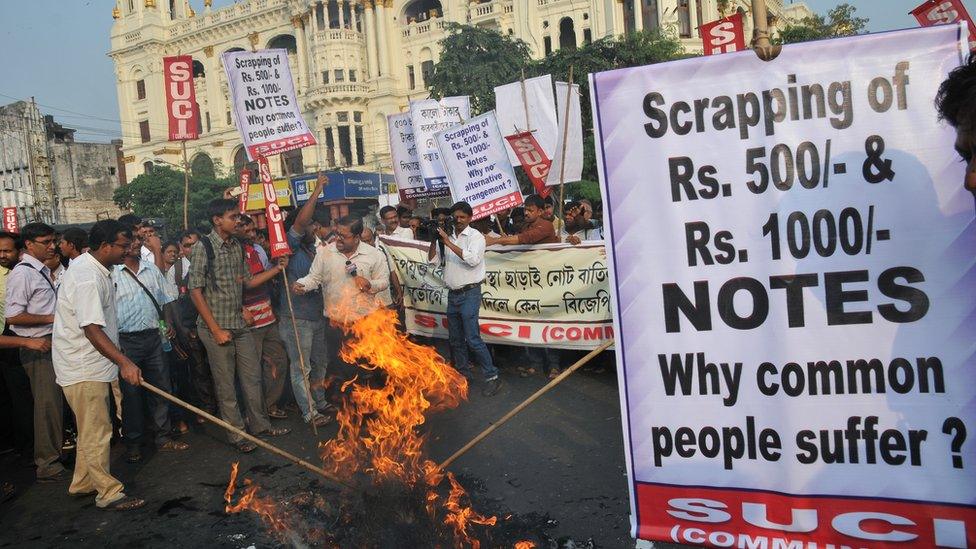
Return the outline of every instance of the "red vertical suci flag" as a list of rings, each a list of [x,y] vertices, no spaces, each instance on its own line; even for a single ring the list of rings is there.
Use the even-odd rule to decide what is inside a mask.
[[[241,170],[239,178],[241,194],[239,196],[239,209],[242,214],[246,212],[249,192],[249,188],[251,180],[251,170],[244,165]]]
[[[970,15],[963,4],[962,0],[928,0],[910,12],[923,27],[941,24],[948,24],[965,21],[968,28],[970,50],[976,50],[976,28]]]
[[[740,51],[746,49],[742,13],[737,13],[731,16],[701,25],[699,29],[702,38],[704,55],[710,55]]]
[[[552,162],[546,155],[531,132],[524,132],[504,137],[508,142],[518,157],[522,166],[533,185],[537,194],[545,199],[552,190],[546,186],[546,181]]]
[[[168,140],[173,141],[195,140],[199,138],[197,121],[199,116],[195,95],[193,76],[193,60],[191,56],[163,57],[163,67],[169,135]]]
[[[19,225],[17,217],[17,207],[3,207],[3,229],[8,232],[13,233],[19,233]]]
[[[283,216],[277,202],[277,194],[273,182],[267,157],[258,157],[260,174],[266,207],[266,218],[270,248],[269,253],[272,258],[277,258],[292,253],[288,244],[283,222]]]

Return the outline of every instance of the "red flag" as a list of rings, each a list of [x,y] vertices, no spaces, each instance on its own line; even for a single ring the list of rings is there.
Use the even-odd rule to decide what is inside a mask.
[[[277,194],[273,182],[267,157],[258,157],[259,169],[266,206],[266,218],[270,248],[269,252],[272,259],[292,253],[288,244],[283,222],[283,217],[277,202]]]
[[[169,141],[175,141],[194,140],[199,138],[197,123],[199,115],[195,95],[193,76],[193,60],[191,56],[163,57],[164,84],[166,99],[169,133]]]
[[[737,13],[731,16],[701,25],[699,29],[703,42],[704,55],[711,55],[744,50],[746,47],[742,14]]]
[[[546,181],[552,162],[546,155],[531,132],[524,132],[505,137],[518,157],[522,166],[532,183],[538,195],[546,199],[552,189],[546,186]]]
[[[12,233],[19,233],[19,226],[17,216],[17,207],[3,207],[3,230]]]
[[[239,207],[242,214],[246,212],[246,208],[248,200],[249,191],[249,187],[251,180],[251,170],[245,166],[241,171],[239,177],[241,194],[239,196]]]
[[[969,31],[969,42],[971,50],[976,50],[976,27],[961,0],[927,0],[910,12],[916,18],[920,25],[924,27],[941,24],[948,24],[965,21]]]

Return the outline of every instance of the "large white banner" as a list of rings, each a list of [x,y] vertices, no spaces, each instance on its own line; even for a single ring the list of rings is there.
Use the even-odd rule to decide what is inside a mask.
[[[562,82],[556,82],[556,97],[559,104],[558,109],[559,122],[558,138],[554,154],[546,182],[547,186],[559,185],[560,183],[575,182],[581,179],[583,167],[583,135],[579,85]],[[567,99],[569,104],[567,114]]]
[[[541,346],[571,349],[593,349],[613,337],[605,251],[602,242],[588,242],[577,246],[562,244],[489,248],[485,254],[486,276],[482,286],[482,302],[479,314],[480,331],[486,342],[513,345]],[[442,266],[427,261],[428,243],[380,236],[378,245],[386,254],[403,287],[407,331],[412,334],[443,338],[448,338],[446,310],[448,290],[442,278]]]
[[[450,195],[450,189],[434,138],[435,133],[459,124],[470,117],[470,103],[468,95],[456,97],[445,97],[439,101],[434,99],[411,101],[409,110],[420,169],[424,182],[426,196],[431,198]]]
[[[474,221],[500,211],[521,205],[523,199],[515,173],[507,155],[505,141],[501,135],[493,111],[489,111],[464,123],[435,134],[435,141],[450,184],[452,200],[467,202],[472,208]]]
[[[286,49],[269,49],[255,52],[237,51],[225,53],[221,56],[228,82],[235,123],[240,133],[250,161],[316,144],[313,134],[303,119],[296,96]]]
[[[428,198],[420,168],[415,137],[409,112],[388,115],[388,132],[393,169],[401,199]],[[442,196],[442,193],[436,195]]]
[[[635,532],[642,538],[725,547],[976,547],[976,455],[972,439],[976,417],[976,238],[972,197],[962,189],[964,166],[953,149],[954,131],[938,121],[932,104],[939,85],[968,48],[957,27],[945,26],[786,46],[774,61],[762,62],[751,50],[590,75],[611,260],[618,364]]]
[[[532,131],[533,136],[548,158],[552,159],[555,153],[558,139],[556,105],[553,93],[553,83],[551,75],[545,75],[494,87],[498,125],[504,137],[527,131]],[[507,149],[511,163],[516,166],[520,165],[521,160],[513,149]]]

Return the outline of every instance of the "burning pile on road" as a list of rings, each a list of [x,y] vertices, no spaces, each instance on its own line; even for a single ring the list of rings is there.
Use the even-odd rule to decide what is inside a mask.
[[[235,504],[237,465],[233,467],[225,496],[227,513],[250,510],[260,515],[265,524],[287,543],[349,547],[481,547],[481,539],[490,539],[485,530],[497,523],[497,517],[483,516],[472,509],[465,491],[451,472],[442,471],[424,453],[425,436],[419,432],[427,413],[454,408],[467,398],[467,381],[431,348],[413,343],[396,329],[396,312],[381,308],[353,324],[341,353],[343,360],[364,369],[371,381],[350,380],[342,386],[343,402],[337,415],[338,436],[320,446],[324,468],[359,488],[343,491],[336,502],[316,494],[302,494],[285,503],[258,496],[258,486],[245,478],[243,493]],[[304,513],[285,513],[282,508],[290,503],[303,508]]]

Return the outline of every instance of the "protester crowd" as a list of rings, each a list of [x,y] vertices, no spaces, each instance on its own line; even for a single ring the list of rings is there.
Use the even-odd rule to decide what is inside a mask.
[[[148,383],[261,438],[287,435],[291,430],[271,423],[297,412],[307,424],[320,427],[334,420],[336,385],[357,373],[338,356],[347,325],[381,307],[403,310],[403,290],[378,237],[431,241],[427,259],[442,266],[448,291],[449,351],[455,366],[470,379],[474,365],[483,371],[485,396],[497,395],[502,383],[491,351],[481,339],[478,321],[486,244],[527,245],[602,239],[590,202],[568,202],[563,219],[556,219],[553,200],[531,195],[520,208],[472,223],[472,207],[462,202],[420,218],[408,205],[382,207],[376,216],[333,218],[310,200],[284,221],[291,255],[270,259],[266,236],[232,199],[213,199],[208,208],[209,233],[186,230],[175,239],[163,242],[153,226],[132,214],[96,223],[89,233],[75,227],[60,233],[44,223],[28,223],[19,234],[0,233],[0,293],[3,297],[0,382],[0,453],[19,453],[22,464],[34,466],[38,482],[68,482],[71,495],[93,495],[98,508],[127,510],[141,506],[144,501],[124,493],[122,483],[109,473],[110,443],[123,443],[125,461],[138,464],[149,446],[160,452],[183,452],[191,445],[180,437],[204,419],[146,389]],[[550,349],[526,348],[522,376],[540,371],[554,377],[560,372],[558,352]],[[229,442],[241,453],[253,452],[255,444],[228,430]],[[75,448],[74,473],[66,468],[61,455]],[[317,196],[328,180],[321,175],[312,196]]]

